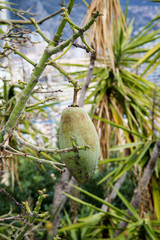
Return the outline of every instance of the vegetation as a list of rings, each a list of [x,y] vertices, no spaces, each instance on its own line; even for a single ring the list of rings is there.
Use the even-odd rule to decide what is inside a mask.
[[[128,3],[124,15],[118,0],[98,1],[93,1],[89,7],[84,26],[80,28],[72,22],[70,16],[75,0],[70,0],[67,7],[63,0],[60,10],[41,20],[37,21],[33,18],[34,14],[28,11],[18,10],[8,3],[0,3],[2,9],[6,9],[18,15],[19,19],[1,20],[1,63],[0,68],[3,73],[1,80],[3,84],[0,90],[0,119],[1,173],[0,200],[1,206],[0,215],[0,239],[39,239],[43,240],[70,239],[76,240],[85,239],[151,239],[155,240],[160,238],[160,187],[159,183],[160,163],[159,155],[160,149],[159,130],[159,102],[160,92],[159,83],[147,81],[147,76],[151,74],[159,64],[159,43],[155,42],[160,36],[160,30],[155,30],[155,26],[160,17],[156,15],[136,36],[132,34],[133,29],[132,22],[127,26],[127,15]],[[55,106],[61,102],[58,94],[62,92],[59,80],[58,90],[53,89],[45,83],[41,86],[40,79],[47,66],[52,66],[64,77],[68,80],[68,86],[73,86],[73,105],[77,105],[77,94],[81,91],[78,105],[89,104],[90,114],[100,139],[100,159],[94,175],[90,181],[80,186],[70,174],[60,156],[69,152],[74,153],[75,148],[85,152],[86,146],[77,145],[73,139],[63,148],[55,148],[47,136],[34,123],[35,119],[49,119],[51,114],[56,114]],[[46,43],[46,47],[39,61],[35,62],[24,54],[24,49],[32,44],[29,25],[33,25],[38,33]],[[65,64],[77,69],[70,73],[65,70],[65,65],[58,62],[72,47],[79,47],[90,54],[90,61],[77,64]],[[10,67],[10,61],[14,53],[31,65],[33,70],[29,80],[22,79],[12,82],[11,78],[14,73]],[[62,19],[52,40],[48,39],[40,28],[41,23],[61,13]],[[66,40],[60,39],[67,23],[68,23],[74,34]],[[148,49],[146,43],[153,43],[153,49]],[[82,39],[82,45],[75,43],[77,38]],[[44,94],[52,94],[44,98]],[[57,133],[59,130],[59,124],[57,124]],[[57,137],[57,146],[59,147],[59,141]]]

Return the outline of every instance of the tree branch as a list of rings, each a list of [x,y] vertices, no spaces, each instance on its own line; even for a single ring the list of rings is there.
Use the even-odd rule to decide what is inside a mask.
[[[9,24],[7,25],[15,24],[26,25],[30,25],[33,23],[29,20],[15,20],[17,19],[13,20],[10,20],[6,19],[8,20],[4,19],[0,19],[0,23]],[[45,21],[61,13],[62,11],[63,13],[63,9],[61,8],[60,10],[55,12],[56,13],[53,13],[42,19],[37,21],[37,24],[41,24]]]
[[[64,153],[72,151],[76,150],[75,149],[74,147],[70,148],[60,149],[50,149],[39,147],[29,143],[26,141],[25,141],[20,137],[19,136],[15,131],[13,134],[13,135],[17,140],[17,141],[26,146],[39,152],[40,154],[40,152],[44,152],[56,154]],[[80,150],[85,150],[91,147],[88,145],[84,145],[86,146],[76,146],[77,151]]]
[[[96,52],[93,52],[91,55],[90,59],[90,63],[89,66],[86,80],[83,85],[82,88],[81,93],[78,104],[79,106],[83,106],[86,93],[89,85],[91,81],[92,76],[95,63],[96,57]]]
[[[31,21],[37,30],[35,31],[40,34],[43,39],[48,43],[51,41],[47,38],[38,25],[38,24],[34,18],[30,18]]]
[[[14,53],[18,55],[24,59],[29,63],[35,67],[36,65],[36,63],[35,63],[31,60],[25,55],[20,52],[16,49],[10,46],[6,43],[4,47],[4,48],[12,50]]]

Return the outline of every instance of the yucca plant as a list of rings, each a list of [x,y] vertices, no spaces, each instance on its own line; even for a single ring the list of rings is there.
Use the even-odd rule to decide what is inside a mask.
[[[150,27],[142,31],[137,36],[131,37],[132,29],[132,21],[125,32],[120,23],[118,23],[116,28],[113,24],[113,31],[114,43],[113,47],[115,68],[115,73],[108,64],[95,68],[93,76],[92,92],[86,99],[86,103],[92,103],[92,113],[96,115],[94,120],[96,127],[101,129],[101,140],[102,158],[109,157],[108,153],[110,142],[111,134],[115,128],[113,128],[114,124],[120,125],[119,128],[127,128],[124,132],[125,137],[125,141],[129,142],[138,141],[153,134],[153,127],[152,123],[153,119],[153,111],[154,113],[154,118],[159,116],[159,108],[158,104],[154,105],[153,97],[154,99],[155,87],[157,94],[157,99],[159,95],[157,87],[152,83],[134,73],[131,68],[134,62],[138,61],[137,54],[138,54],[148,51],[144,46],[148,41],[152,42],[159,37],[159,30],[149,32]],[[117,128],[114,137],[118,141],[115,141],[116,145],[124,143],[123,136]],[[111,124],[106,125],[105,120],[111,122]]]

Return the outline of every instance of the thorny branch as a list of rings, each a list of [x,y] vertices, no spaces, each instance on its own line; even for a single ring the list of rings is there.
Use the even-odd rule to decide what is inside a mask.
[[[30,108],[34,107],[38,105],[46,102],[54,99],[55,101],[56,97],[52,96],[53,97],[49,97],[45,98],[45,99],[33,104],[27,105],[26,106],[27,109]]]
[[[39,162],[40,164],[45,163],[50,165],[57,169],[58,171],[63,172],[64,172],[64,169],[60,169],[57,165],[62,166],[60,167],[65,167],[65,164],[58,162],[54,162],[49,160],[36,157],[33,156],[28,153],[24,153],[13,148],[7,144],[1,146],[1,159],[3,164],[6,165],[4,160],[3,151],[4,151],[7,153],[14,155],[20,155],[35,161]],[[39,153],[43,152],[52,153],[56,155],[57,154],[61,154],[72,151],[75,151],[75,147],[76,149],[76,151],[82,150],[85,150],[91,147],[87,145],[83,146],[73,146],[72,148],[58,149],[49,149],[36,146],[33,145],[25,141],[21,138],[20,138],[16,132],[14,132],[13,135],[17,140],[17,141],[23,145],[24,145],[39,152]],[[71,142],[73,142],[73,139],[71,139]],[[9,167],[8,164],[7,166]]]
[[[73,45],[74,47],[84,49],[88,54],[90,52],[88,48],[89,47],[87,47],[84,45],[79,44],[77,43],[73,43]],[[65,41],[65,39],[61,39],[57,42],[60,43]]]
[[[7,192],[6,191],[6,190],[1,188],[0,191],[0,193],[2,193],[6,195],[8,197],[10,201],[14,202],[15,205],[21,207],[19,208],[24,209],[25,208],[23,204],[19,203],[16,199]]]
[[[59,89],[60,90],[48,91],[38,91],[39,89],[36,90],[36,89],[32,92],[35,93],[50,93],[63,92],[63,90]]]
[[[15,239],[15,240],[19,240],[23,239],[24,236],[29,229],[31,229],[35,220],[38,215],[41,208],[41,206],[43,199],[47,197],[46,193],[45,195],[46,189],[41,190],[43,191],[39,191],[39,195],[38,199],[36,203],[36,205],[33,211],[31,211],[29,207],[27,202],[24,203],[25,207],[26,205],[26,210],[29,210],[27,211],[28,213],[28,220],[24,227],[23,227],[18,235]]]
[[[13,20],[13,19],[10,20],[6,19],[8,20],[4,19],[0,19],[0,23],[2,23],[10,25],[14,24],[25,25],[30,25],[33,23],[29,20],[15,20],[17,19]],[[41,24],[47,20],[61,13],[62,11],[63,13],[63,9],[60,9],[60,10],[53,13],[42,19],[37,21],[37,24]],[[3,8],[5,8],[4,6]]]
[[[6,195],[10,201],[12,201],[16,206],[20,207],[22,212],[20,212],[22,213],[15,216],[8,217],[2,218],[0,218],[0,222],[10,220],[24,220],[24,215],[26,215],[27,211],[26,213],[25,207],[24,205],[20,203],[11,195],[4,189],[0,189],[0,193],[2,193]]]

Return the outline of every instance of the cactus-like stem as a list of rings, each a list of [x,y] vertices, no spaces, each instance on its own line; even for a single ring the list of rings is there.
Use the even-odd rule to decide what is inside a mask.
[[[9,49],[13,51],[14,53],[18,55],[24,59],[29,63],[35,67],[36,65],[36,63],[35,63],[25,55],[20,52],[16,49],[10,46],[6,43],[5,46],[6,49]]]
[[[30,18],[31,21],[37,30],[35,31],[40,34],[43,39],[48,43],[51,41],[45,36],[45,35],[42,31],[34,18]]]
[[[29,218],[26,224],[19,235],[15,238],[15,240],[19,240],[23,239],[23,238],[28,230],[32,227],[33,223],[38,215],[38,214],[40,210],[43,199],[46,198],[47,195],[45,194],[46,190],[44,189],[41,191],[39,191],[39,195],[38,200],[36,204],[36,206],[33,211],[32,213],[29,208],[27,201],[24,205],[26,206],[26,210],[27,210],[29,214]]]

